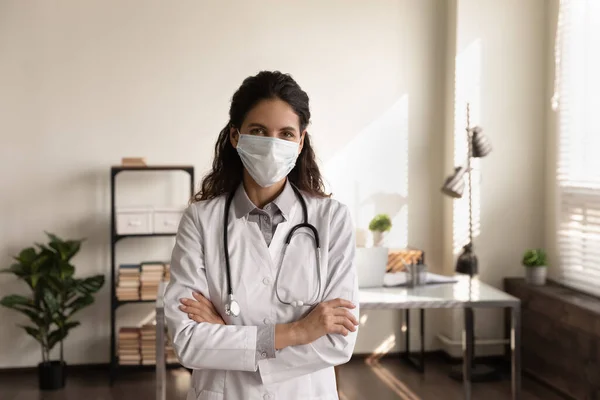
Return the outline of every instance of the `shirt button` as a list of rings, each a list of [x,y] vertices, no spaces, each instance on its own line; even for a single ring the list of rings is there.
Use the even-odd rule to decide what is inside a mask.
[[[265,277],[263,280],[263,283],[266,285],[270,285],[271,283],[271,279],[269,277]]]
[[[266,358],[267,357],[267,353],[266,352],[262,352],[261,355],[262,358]]]
[[[271,322],[272,321],[268,318],[265,318],[263,321],[265,325],[269,325]]]
[[[263,214],[262,218],[264,222],[267,222],[268,220],[268,216],[264,216]]]
[[[265,207],[266,210],[270,210],[271,209],[271,205],[270,204]]]

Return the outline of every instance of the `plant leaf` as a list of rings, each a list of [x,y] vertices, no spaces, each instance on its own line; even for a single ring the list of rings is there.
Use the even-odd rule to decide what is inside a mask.
[[[15,310],[17,310],[28,316],[29,318],[36,326],[41,327],[46,325],[45,321],[44,320],[42,315],[41,317],[39,310],[34,310],[23,308],[15,308]]]
[[[37,254],[34,248],[33,247],[29,247],[24,249],[20,252],[19,256],[16,257],[17,261],[18,261],[25,266],[29,265],[37,258]]]
[[[44,342],[41,334],[39,329],[34,328],[34,327],[19,325],[21,327],[31,336],[37,341],[43,345],[41,346],[44,346]]]
[[[17,276],[20,277],[27,275],[25,269],[22,264],[18,263],[14,263],[8,268],[0,270],[0,273],[12,273]]]
[[[99,290],[105,284],[105,278],[102,274],[89,277],[84,279],[76,280],[76,290],[81,293],[87,295],[93,294]]]
[[[69,317],[81,309],[90,305],[94,302],[94,300],[93,296],[89,295],[85,295],[78,297],[69,303],[66,307],[66,308],[71,310],[67,313],[67,317]]]
[[[51,332],[48,337],[48,349],[52,349],[56,344],[65,339],[71,329],[80,325],[80,322],[76,321],[71,321],[66,323],[61,327]]]
[[[0,304],[6,307],[13,308],[20,306],[31,307],[29,308],[36,309],[32,300],[23,296],[17,295],[8,295],[0,300]]]
[[[81,240],[70,240],[66,242],[67,247],[66,260],[66,261],[70,261],[80,250],[83,239],[79,239]]]
[[[49,291],[50,290],[45,290],[43,294],[43,301],[46,307],[46,309],[52,317],[54,319],[56,314],[58,314],[60,305],[58,299],[53,292]]]
[[[70,277],[74,275],[75,269],[73,265],[72,265],[67,261],[63,260],[59,260],[58,262],[60,269],[60,276],[64,279],[68,277]]]

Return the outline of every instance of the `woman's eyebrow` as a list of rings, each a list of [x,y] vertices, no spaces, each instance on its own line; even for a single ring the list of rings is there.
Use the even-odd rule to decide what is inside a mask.
[[[269,130],[268,129],[265,125],[259,123],[253,122],[251,123],[249,123],[248,126],[249,128],[256,127],[261,128],[265,130]],[[279,131],[291,131],[295,132],[298,130],[292,126],[285,126],[287,127],[280,128]]]
[[[252,122],[254,123],[249,123],[248,125],[249,129],[251,127],[257,127],[262,128],[266,130],[267,130],[267,127],[259,123],[256,123]]]

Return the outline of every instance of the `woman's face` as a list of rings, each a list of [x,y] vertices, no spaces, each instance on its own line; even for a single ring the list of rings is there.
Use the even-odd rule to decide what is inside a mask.
[[[299,143],[299,154],[302,150],[303,144],[306,131],[300,131],[299,117],[288,103],[279,99],[267,99],[259,102],[252,108],[239,128],[231,128],[230,133],[230,139],[234,148],[237,148],[239,133],[252,135],[271,137]]]

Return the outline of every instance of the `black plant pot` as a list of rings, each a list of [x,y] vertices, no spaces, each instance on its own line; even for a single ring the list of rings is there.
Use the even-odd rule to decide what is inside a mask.
[[[49,362],[43,362],[38,364],[38,370],[39,386],[40,390],[55,390],[63,388],[66,382],[66,363],[58,361],[51,361]]]

